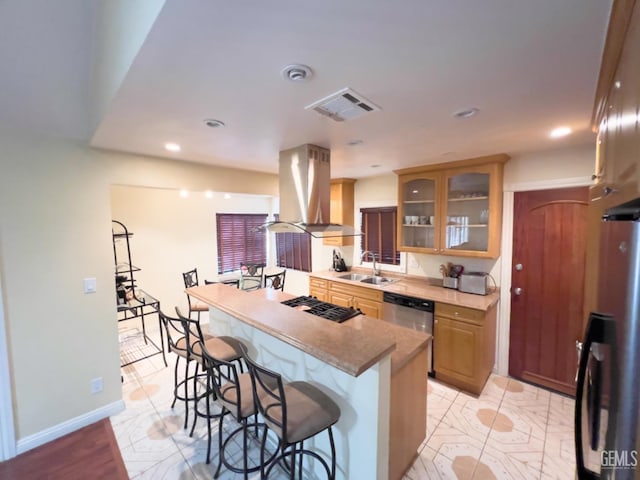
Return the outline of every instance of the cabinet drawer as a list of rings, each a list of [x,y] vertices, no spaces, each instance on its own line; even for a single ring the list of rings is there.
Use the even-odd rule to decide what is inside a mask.
[[[309,295],[316,298],[321,301],[325,301],[324,302],[328,301],[328,297],[327,290],[325,289],[315,289],[311,287],[309,290]]]
[[[435,315],[476,324],[481,325],[483,324],[486,312],[465,307],[443,303],[436,303],[435,310]]]
[[[361,310],[363,314],[375,318],[380,319],[382,316],[382,303],[374,301],[358,298],[354,298],[354,307]]]
[[[323,279],[315,277],[309,277],[309,285],[311,288],[322,289],[327,289],[328,281],[325,279]]]
[[[329,290],[332,292],[336,292],[361,298],[382,302],[383,298],[383,292],[380,290],[343,283],[337,282],[329,282]]]
[[[328,297],[328,301],[333,304],[349,308],[354,306],[354,301],[353,296],[340,293],[329,292]]]

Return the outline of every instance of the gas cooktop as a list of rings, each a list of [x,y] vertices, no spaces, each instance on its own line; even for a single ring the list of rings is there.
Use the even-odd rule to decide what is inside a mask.
[[[283,304],[329,320],[341,323],[357,315],[361,314],[361,311],[352,307],[344,307],[321,301],[314,297],[308,296],[302,296],[281,302]]]

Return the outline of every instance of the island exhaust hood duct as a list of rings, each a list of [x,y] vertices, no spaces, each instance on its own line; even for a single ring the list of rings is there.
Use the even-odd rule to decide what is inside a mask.
[[[317,238],[332,237],[355,236],[363,235],[351,226],[346,226],[330,223],[330,150],[310,144],[306,144],[298,147],[280,152],[279,159],[279,201],[280,207],[279,220],[262,225],[269,231],[278,233],[285,232],[301,233],[305,232]]]

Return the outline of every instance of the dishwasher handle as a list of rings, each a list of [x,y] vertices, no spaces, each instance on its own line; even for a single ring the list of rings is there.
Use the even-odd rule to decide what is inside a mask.
[[[430,300],[420,299],[420,298],[386,292],[383,292],[383,302],[398,305],[417,310],[434,313],[434,302]]]

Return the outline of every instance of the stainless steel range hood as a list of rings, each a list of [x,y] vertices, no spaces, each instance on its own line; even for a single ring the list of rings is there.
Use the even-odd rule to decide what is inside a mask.
[[[317,238],[355,236],[362,234],[353,227],[330,223],[330,150],[310,144],[306,144],[298,147],[280,152],[279,161],[279,203],[280,207],[279,220],[262,225],[269,231],[278,233],[282,232],[307,233]]]

